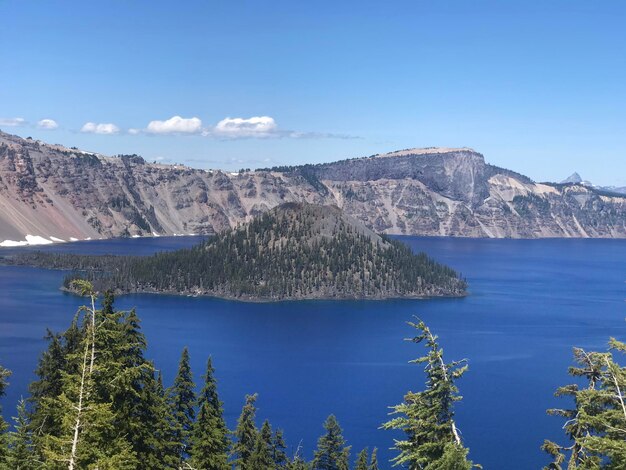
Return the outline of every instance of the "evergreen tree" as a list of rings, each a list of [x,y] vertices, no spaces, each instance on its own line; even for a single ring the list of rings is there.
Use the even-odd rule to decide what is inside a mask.
[[[542,448],[552,456],[554,461],[545,468],[557,470],[566,469],[607,469],[614,470],[626,468],[626,398],[624,394],[626,389],[626,368],[621,367],[613,358],[613,351],[622,353],[626,352],[626,344],[611,338],[609,344],[611,350],[607,353],[589,352],[574,347],[574,358],[576,366],[570,367],[569,372],[572,376],[584,378],[587,382],[585,388],[575,384],[560,387],[556,392],[556,396],[572,397],[574,405],[573,409],[549,409],[548,414],[564,417],[566,421],[563,427],[571,442],[570,446],[562,446],[550,441],[545,441]]]
[[[35,460],[34,447],[32,441],[32,434],[29,427],[25,401],[20,399],[17,409],[17,415],[14,419],[14,426],[15,430],[9,434],[9,450],[7,460],[7,468],[15,470],[34,470],[42,466]]]
[[[379,470],[377,455],[378,448],[374,447],[373,451],[372,451],[370,463],[368,469],[369,470]]]
[[[345,447],[341,453],[341,457],[338,463],[338,469],[341,470],[350,470],[349,460],[350,458],[350,447]]]
[[[346,443],[343,437],[341,428],[338,423],[334,415],[330,415],[324,423],[326,434],[319,438],[317,449],[314,454],[314,459],[312,465],[313,469],[318,470],[341,470],[348,467],[347,458],[349,458],[349,447],[344,446]]]
[[[188,350],[185,346],[182,353],[174,383],[170,390],[170,397],[176,428],[176,436],[179,443],[179,453],[181,462],[184,460],[190,450],[190,436],[195,416],[194,405],[196,401],[194,390],[195,386],[193,382]]]
[[[172,410],[168,403],[160,372],[155,379],[154,372],[142,391],[142,413],[141,421],[144,427],[143,432],[147,434],[143,440],[145,448],[138,455],[141,466],[147,470],[156,468],[171,469],[178,469],[180,464],[180,446],[175,432],[176,428]]]
[[[255,470],[269,469],[274,468],[274,463],[272,457],[272,430],[269,421],[265,420],[260,431],[257,435],[254,451],[250,458],[250,467]]]
[[[8,425],[4,419],[2,415],[2,408],[0,405],[0,469],[6,462],[8,451],[8,437],[6,433],[8,428]],[[0,365],[0,398],[4,396],[6,392],[6,388],[8,385],[7,379],[12,373]]]
[[[356,463],[355,470],[367,470],[369,469],[368,464],[368,452],[366,448],[365,447],[358,455]]]
[[[425,342],[429,350],[428,354],[410,362],[420,364],[426,364],[425,369],[427,377],[426,390],[419,392],[409,392],[405,395],[403,403],[394,407],[393,414],[401,415],[382,425],[384,429],[398,429],[406,432],[407,440],[395,441],[395,448],[401,453],[392,460],[397,465],[408,466],[409,469],[425,469],[429,470],[442,468],[469,469],[473,466],[466,458],[467,450],[463,447],[454,418],[453,404],[461,399],[454,381],[462,376],[467,369],[463,361],[457,361],[447,364],[443,360],[443,350],[437,342],[437,338],[422,321],[408,323],[418,331],[418,335],[409,340],[415,343]],[[445,467],[448,463],[454,458],[454,467]]]
[[[283,431],[281,429],[277,429],[274,433],[272,440],[272,459],[274,463],[275,468],[280,469],[287,467],[288,460],[285,452],[286,446],[283,435]]]
[[[255,423],[256,409],[255,404],[257,398],[256,394],[246,396],[246,402],[243,408],[235,430],[235,441],[233,447],[234,465],[237,470],[253,470],[251,463],[251,457],[255,450],[258,432]]]
[[[198,417],[192,428],[191,439],[191,456],[190,463],[192,467],[207,470],[218,470],[229,469],[228,458],[229,439],[228,432],[223,416],[223,406],[218,396],[217,385],[210,356],[207,363],[207,369],[204,379],[204,386],[198,398]]]
[[[42,443],[41,454],[49,469],[66,468],[70,470],[81,468],[117,469],[124,470],[136,469],[138,464],[131,444],[127,440],[125,435],[120,434],[116,424],[116,418],[111,401],[102,399],[98,377],[115,377],[116,364],[108,359],[103,350],[99,349],[102,345],[96,336],[100,325],[101,312],[95,310],[96,294],[90,284],[84,281],[75,283],[81,294],[90,298],[90,305],[82,307],[78,313],[84,313],[82,329],[82,335],[76,335],[77,344],[65,355],[66,367],[61,373],[61,383],[59,396],[44,396],[36,406],[53,410],[58,421],[58,427],[51,432],[40,437]]]

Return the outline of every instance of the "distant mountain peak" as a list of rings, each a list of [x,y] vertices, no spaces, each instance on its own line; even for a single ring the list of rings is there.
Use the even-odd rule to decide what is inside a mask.
[[[572,173],[569,177],[562,181],[561,180],[561,184],[574,183],[582,183],[583,181],[582,177],[576,172]]]

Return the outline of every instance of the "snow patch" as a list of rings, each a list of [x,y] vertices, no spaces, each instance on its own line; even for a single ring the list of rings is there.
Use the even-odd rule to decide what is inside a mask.
[[[52,244],[54,240],[50,240],[40,236],[26,235],[25,240],[21,241],[5,240],[0,243],[0,247],[15,247],[24,246],[45,245]]]
[[[69,240],[72,242],[80,241],[78,239],[74,237],[70,237]]]
[[[50,239],[51,240],[54,242],[63,243],[65,242],[65,240],[55,237],[51,236]]]

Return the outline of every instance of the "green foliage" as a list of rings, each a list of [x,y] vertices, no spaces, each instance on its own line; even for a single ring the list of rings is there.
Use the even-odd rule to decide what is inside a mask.
[[[346,447],[346,442],[343,436],[341,428],[334,415],[330,415],[325,422],[324,426],[326,433],[319,438],[312,465],[312,468],[316,470],[340,470],[348,467],[349,451],[350,447]]]
[[[426,379],[426,390],[419,392],[409,392],[405,395],[403,403],[394,407],[393,415],[399,415],[382,425],[384,429],[397,429],[405,432],[406,440],[395,440],[395,447],[400,453],[393,460],[394,464],[407,466],[411,469],[441,469],[455,461],[454,468],[471,468],[472,464],[464,457],[467,451],[462,445],[454,419],[453,404],[461,399],[454,381],[463,375],[467,368],[464,360],[445,364],[443,357],[443,350],[437,342],[437,338],[421,320],[417,323],[409,322],[409,325],[418,330],[418,335],[408,340],[417,343],[425,342],[428,349],[428,354],[410,362],[425,365]],[[466,467],[457,467],[462,464]]]
[[[358,455],[356,463],[355,470],[368,470],[368,453],[367,449],[363,449]]]
[[[210,356],[207,363],[207,369],[204,379],[204,386],[198,398],[198,415],[192,429],[191,438],[190,465],[194,468],[210,470],[225,470],[230,468],[227,459],[229,444],[228,430],[223,417],[223,406],[218,396],[217,385]]]
[[[279,469],[286,468],[288,463],[286,452],[285,454],[286,446],[283,435],[283,431],[281,429],[277,429],[274,433],[271,444],[272,450],[272,458],[275,468]]]
[[[272,456],[272,429],[267,419],[262,426],[260,432],[258,432],[253,453],[250,458],[250,467],[253,469],[269,469],[274,467],[274,462]]]
[[[379,470],[377,454],[378,449],[375,447],[372,452],[371,457],[370,463],[368,469],[369,470]]]
[[[34,253],[17,256],[13,261],[17,263],[75,270],[65,281],[66,288],[74,290],[73,280],[86,277],[101,291],[112,289],[122,292],[171,292],[198,295],[274,300],[302,298],[368,298],[446,295],[464,295],[467,284],[453,270],[434,261],[424,254],[415,254],[404,243],[385,237],[379,237],[358,224],[345,218],[337,208],[308,205],[287,204],[253,219],[250,223],[218,235],[193,248],[141,257],[92,256],[67,254]]]
[[[255,452],[258,433],[255,422],[256,410],[255,403],[257,398],[256,394],[246,396],[246,401],[240,416],[234,433],[235,439],[233,446],[234,465],[237,470],[256,470],[251,464],[251,457]]]
[[[195,417],[195,411],[194,406],[196,402],[195,391],[194,393],[195,385],[193,382],[188,349],[185,347],[182,352],[177,374],[173,385],[169,391],[171,405],[176,427],[176,437],[179,444],[179,452],[181,463],[190,451],[190,438]]]
[[[626,369],[614,361],[613,352],[626,352],[626,344],[611,338],[609,343],[610,351],[605,353],[595,352],[588,352],[580,348],[574,348],[574,361],[576,365],[568,369],[571,376],[586,380],[586,386],[582,387],[577,384],[566,385],[557,389],[555,396],[571,397],[574,407],[569,409],[550,409],[547,413],[567,419],[563,427],[571,443],[568,447],[546,440],[541,448],[553,457],[553,461],[545,468],[554,470],[569,469],[607,469],[614,470],[626,468],[626,395]]]
[[[30,430],[26,408],[26,404],[24,400],[20,400],[17,409],[17,415],[14,419],[14,430],[9,435],[9,450],[7,458],[7,468],[17,470],[35,470],[42,467],[35,455],[32,434]]]
[[[7,436],[6,432],[8,428],[8,425],[2,416],[2,409],[0,405],[0,469],[6,461],[8,452],[8,443]],[[0,398],[4,396],[6,392],[6,388],[8,384],[7,378],[11,375],[11,372],[1,366],[0,367]]]

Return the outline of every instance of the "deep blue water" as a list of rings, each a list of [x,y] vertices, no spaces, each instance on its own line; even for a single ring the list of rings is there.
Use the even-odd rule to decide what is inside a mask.
[[[234,426],[246,393],[258,392],[259,422],[266,418],[285,430],[288,445],[295,448],[301,440],[306,452],[311,455],[327,414],[336,413],[355,455],[363,446],[379,446],[382,461],[390,459],[393,433],[377,429],[387,418],[388,407],[401,401],[405,391],[423,387],[422,367],[406,363],[424,352],[422,346],[401,341],[413,332],[404,323],[418,314],[441,339],[447,360],[469,358],[470,370],[458,383],[464,399],[457,407],[457,420],[472,458],[488,469],[537,469],[547,462],[539,447],[545,438],[563,439],[560,419],[545,415],[545,409],[561,403],[552,396],[555,388],[570,381],[566,371],[571,359],[571,346],[603,349],[610,336],[626,339],[626,240],[494,240],[403,237],[403,241],[460,270],[469,280],[471,295],[463,299],[351,302],[309,301],[272,304],[249,304],[212,299],[146,295],[125,296],[116,301],[119,308],[137,307],[149,345],[148,355],[162,368],[167,383],[172,380],[182,347],[189,346],[194,372],[199,381],[207,356],[212,354],[229,425]],[[14,372],[4,405],[4,416],[12,416],[18,396],[26,394],[38,356],[46,344],[41,339],[47,326],[57,331],[66,327],[81,300],[58,291],[63,273],[22,267],[0,267],[0,363]],[[159,238],[86,242],[54,246],[45,249],[92,253],[147,253],[194,244],[195,238]]]

